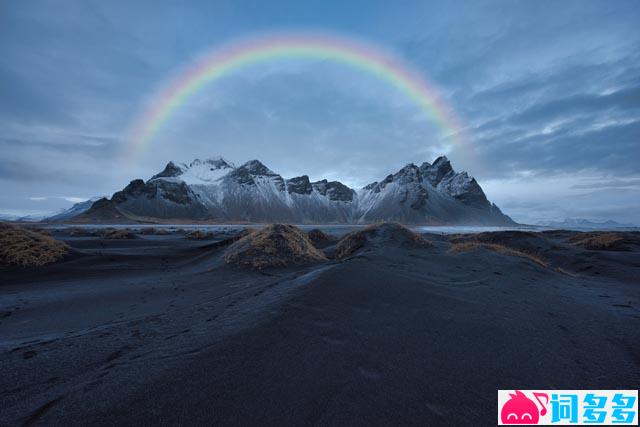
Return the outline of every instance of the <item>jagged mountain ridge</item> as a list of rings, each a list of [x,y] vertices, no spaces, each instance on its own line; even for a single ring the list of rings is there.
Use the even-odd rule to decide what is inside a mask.
[[[286,179],[255,159],[238,166],[220,157],[203,160],[197,159],[187,165],[169,162],[163,170],[147,181],[136,179],[109,199],[104,199],[79,216],[84,221],[94,218],[102,220],[115,212],[131,218],[145,218],[264,222],[280,221],[302,223],[365,223],[384,220],[395,220],[409,223],[424,224],[512,225],[513,221],[488,200],[477,181],[465,172],[455,173],[447,157],[439,157],[431,164],[425,162],[418,166],[412,163],[378,182],[374,182],[356,191],[337,181],[323,180],[312,182],[307,175]]]

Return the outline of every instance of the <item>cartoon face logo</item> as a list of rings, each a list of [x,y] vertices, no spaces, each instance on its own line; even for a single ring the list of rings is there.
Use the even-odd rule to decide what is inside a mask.
[[[520,391],[516,389],[515,394],[510,393],[510,399],[503,406],[501,412],[501,420],[503,424],[538,424],[540,414],[541,415],[545,415],[547,411],[544,404],[540,401],[540,397],[545,397],[548,404],[548,395],[543,393],[532,393],[542,408],[540,413],[537,406],[532,400],[528,398]]]

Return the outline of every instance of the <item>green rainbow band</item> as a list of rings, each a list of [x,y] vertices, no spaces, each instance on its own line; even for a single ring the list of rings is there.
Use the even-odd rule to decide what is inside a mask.
[[[258,63],[280,58],[315,58],[326,59],[349,65],[374,75],[389,83],[418,104],[438,126],[443,134],[448,137],[459,147],[464,147],[466,143],[463,130],[452,109],[446,105],[433,85],[427,84],[425,80],[399,61],[367,45],[348,39],[325,35],[294,34],[257,37],[239,42],[214,51],[188,68],[155,96],[147,109],[136,122],[133,133],[133,147],[136,152],[140,152],[150,144],[161,127],[184,102],[206,84],[228,75],[236,70]],[[468,151],[469,147],[465,147],[463,151]]]

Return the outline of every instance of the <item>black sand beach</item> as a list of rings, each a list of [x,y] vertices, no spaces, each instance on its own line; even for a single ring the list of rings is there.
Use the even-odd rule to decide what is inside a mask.
[[[367,241],[352,254],[335,260],[335,240],[315,242],[329,260],[307,265],[252,270],[225,264],[223,256],[236,230],[192,240],[179,233],[157,235],[136,233],[131,239],[110,239],[94,236],[71,236],[64,230],[52,233],[74,249],[62,261],[38,268],[1,267],[0,291],[0,425],[493,425],[496,421],[497,389],[636,389],[640,383],[640,236],[633,232],[617,247],[595,250],[567,231],[536,233],[505,231],[473,236],[423,235],[432,245],[411,248],[390,240]]]

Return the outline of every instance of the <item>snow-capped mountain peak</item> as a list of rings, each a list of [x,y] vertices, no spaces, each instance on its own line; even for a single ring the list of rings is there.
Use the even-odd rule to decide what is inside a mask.
[[[446,156],[441,156],[436,159],[431,166],[428,162],[424,162],[420,167],[421,172],[426,180],[434,187],[438,185],[445,177],[455,174],[450,162]]]
[[[215,182],[227,174],[236,167],[233,164],[222,157],[212,157],[204,160],[196,159],[187,165],[183,163],[177,164],[172,161],[168,163],[163,171],[153,176],[151,180],[159,179],[163,179],[167,180],[173,178],[184,182],[190,185],[206,185]]]
[[[250,160],[245,163],[237,168],[245,170],[250,174],[256,176],[273,176],[277,174],[271,170],[261,162],[258,160]]]
[[[185,164],[177,165],[171,160],[166,166],[164,170],[157,174],[150,179],[165,178],[176,177],[182,175],[188,167]]]
[[[191,168],[204,165],[216,169],[235,168],[234,164],[228,161],[222,156],[215,156],[202,160],[196,159],[190,163],[189,167]]]

